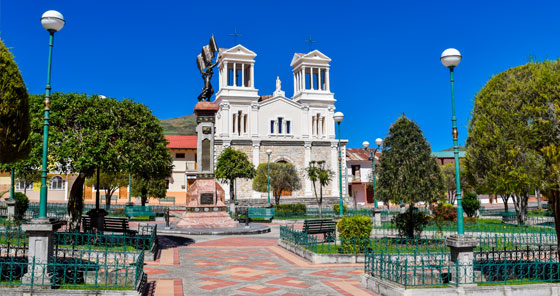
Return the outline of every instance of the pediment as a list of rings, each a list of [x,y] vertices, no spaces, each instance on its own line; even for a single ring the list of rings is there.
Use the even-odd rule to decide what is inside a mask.
[[[240,44],[237,45],[229,49],[223,49],[222,54],[223,55],[228,55],[245,56],[249,58],[253,58],[257,56],[257,54]]]
[[[301,104],[285,97],[281,96],[278,96],[271,98],[264,101],[260,102],[260,107],[265,107],[271,105],[271,106],[275,105],[284,104],[294,107],[298,109],[301,109]]]
[[[291,66],[293,67],[297,64],[301,62],[306,63],[306,62],[311,63],[319,63],[328,64],[331,60],[330,58],[318,50],[314,50],[306,54],[298,53],[294,54],[294,56],[291,62]]]

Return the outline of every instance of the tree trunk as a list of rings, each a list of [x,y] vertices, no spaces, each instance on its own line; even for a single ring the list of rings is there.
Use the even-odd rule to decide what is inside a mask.
[[[143,206],[144,207],[146,203],[147,197],[147,189],[143,188],[141,191],[141,206]]]
[[[560,256],[560,201],[559,203],[560,197],[560,191],[555,191],[557,190],[552,191],[552,189],[548,195],[548,199],[549,209],[552,210],[554,217],[554,222],[556,232],[557,240],[558,252]]]
[[[506,213],[509,209],[508,207],[508,203],[510,196],[509,194],[501,194],[500,197],[501,197],[504,204],[504,209]]]
[[[230,179],[229,182],[230,199],[230,203],[235,202],[235,198],[234,185],[234,179]]]
[[[112,189],[106,189],[105,192],[106,204],[105,208],[106,210],[110,209],[112,194],[113,196],[114,191],[116,191],[116,189],[110,190]]]
[[[453,191],[451,190],[447,192],[448,196],[448,202],[452,205],[456,204],[455,203],[456,197],[456,191]]]
[[[538,210],[541,210],[542,208],[542,201],[541,197],[540,190],[535,190],[536,198],[537,198]]]
[[[320,196],[318,204],[319,206],[319,217],[322,218],[322,206],[323,194],[322,190],[323,186],[321,184],[320,187]]]
[[[528,197],[528,193],[524,193],[520,195],[513,195],[513,199],[518,222],[519,225],[524,225],[527,219],[527,213]]]
[[[69,197],[68,204],[68,212],[70,219],[68,227],[70,232],[79,231],[80,227],[80,220],[83,208],[83,186],[86,178],[86,174],[84,172],[80,172],[77,177],[72,186]]]
[[[281,192],[283,191],[278,191],[277,193],[276,191],[274,192],[273,193],[275,201],[275,204],[278,205],[279,205],[279,203],[281,196]]]

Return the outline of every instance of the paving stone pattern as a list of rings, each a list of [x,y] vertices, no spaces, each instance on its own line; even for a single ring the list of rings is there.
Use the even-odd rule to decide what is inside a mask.
[[[184,237],[160,236],[160,243],[163,248],[157,261],[147,261],[145,268],[149,282],[147,294],[156,296],[179,295],[302,295],[375,295],[359,286],[359,282],[363,269],[363,264],[328,264],[316,265],[277,246],[278,235],[278,225],[271,225],[272,231],[266,234],[246,236],[190,236]]]

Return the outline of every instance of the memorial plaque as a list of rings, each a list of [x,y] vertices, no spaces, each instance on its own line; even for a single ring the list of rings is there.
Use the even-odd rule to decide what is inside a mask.
[[[208,171],[211,169],[210,166],[211,165],[210,158],[211,154],[210,149],[211,149],[210,144],[210,140],[206,139],[205,139],[203,140],[202,141],[202,149],[201,153],[202,155],[202,171]]]
[[[200,198],[200,204],[203,205],[213,205],[214,203],[214,194],[212,193],[201,193]]]

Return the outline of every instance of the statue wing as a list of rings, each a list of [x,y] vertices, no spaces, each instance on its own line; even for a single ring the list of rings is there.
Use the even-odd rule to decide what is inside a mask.
[[[219,50],[217,49],[219,49],[215,40],[214,35],[212,35],[208,45],[209,45],[210,49],[211,52],[213,53],[217,51]]]
[[[212,61],[214,57],[214,52],[210,50],[210,45],[204,45],[202,49],[202,54],[207,67],[208,66],[212,64]]]

